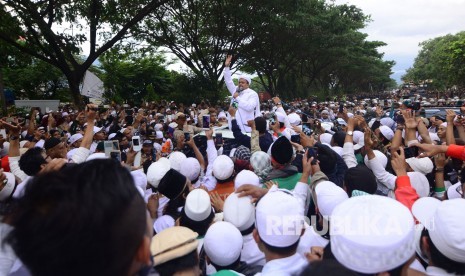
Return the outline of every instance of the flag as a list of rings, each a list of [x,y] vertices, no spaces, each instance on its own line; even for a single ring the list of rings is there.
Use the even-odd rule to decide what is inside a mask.
[[[103,82],[94,74],[89,71],[86,71],[83,82],[82,90],[81,91],[81,95],[86,96],[91,98],[102,99],[104,90],[103,86]]]

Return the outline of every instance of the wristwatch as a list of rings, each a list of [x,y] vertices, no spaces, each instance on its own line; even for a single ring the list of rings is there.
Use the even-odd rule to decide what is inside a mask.
[[[350,136],[353,136],[353,131],[348,131],[346,134]]]

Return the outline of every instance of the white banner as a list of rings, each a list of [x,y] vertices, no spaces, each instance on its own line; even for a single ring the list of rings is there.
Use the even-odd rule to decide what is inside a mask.
[[[89,71],[86,71],[86,73],[84,77],[83,86],[81,91],[81,95],[93,98],[99,99],[103,99],[103,95],[104,91],[103,82],[94,74]]]

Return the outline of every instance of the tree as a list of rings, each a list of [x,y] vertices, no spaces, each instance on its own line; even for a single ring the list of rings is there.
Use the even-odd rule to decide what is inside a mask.
[[[412,67],[408,69],[406,73],[401,79],[405,82],[410,82],[421,83],[427,80],[437,88],[443,89],[452,87],[454,85],[465,85],[465,49],[465,32],[460,32],[454,35],[450,34],[434,38],[420,43],[421,48],[416,58]]]
[[[130,1],[116,0],[109,1],[87,0],[46,0],[42,1],[28,0],[1,0],[0,5],[0,17],[3,22],[7,20],[14,23],[0,27],[0,39],[13,46],[22,52],[48,63],[57,68],[66,76],[73,99],[76,104],[81,104],[79,84],[87,69],[96,61],[98,57],[118,42],[123,39],[129,29],[135,26],[146,16],[169,0],[134,0]],[[89,43],[89,51],[84,61],[80,62],[76,58],[85,42]],[[18,36],[25,37],[25,43],[17,43]],[[18,34],[18,27],[22,30]]]
[[[246,42],[250,32],[245,25],[241,23],[245,18],[250,17],[249,11],[238,8],[244,4],[229,0],[175,0],[162,6],[147,17],[139,29],[135,33],[140,40],[146,41],[153,47],[166,47],[195,74],[197,79],[202,80],[204,89],[209,90],[213,98],[217,98],[223,83],[221,77],[223,70],[223,63],[227,53],[233,52],[239,47]]]
[[[135,103],[139,103],[143,100],[153,100],[153,92],[159,96],[167,95],[171,92],[172,86],[171,74],[166,68],[166,61],[160,54],[147,54],[139,52],[121,52],[116,48],[103,54],[100,61],[101,65],[100,70],[103,70],[99,74],[105,86],[107,93],[107,97],[112,100],[116,99]],[[148,95],[150,91],[152,95]]]

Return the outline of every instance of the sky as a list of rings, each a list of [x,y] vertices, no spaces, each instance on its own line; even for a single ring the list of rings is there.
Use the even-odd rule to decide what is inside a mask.
[[[371,15],[371,21],[366,28],[360,31],[368,34],[368,40],[378,40],[387,43],[387,46],[379,47],[379,52],[385,52],[384,60],[394,60],[396,64],[393,69],[394,74],[390,76],[400,83],[400,78],[408,68],[412,66],[415,58],[420,50],[419,43],[423,41],[448,34],[454,34],[460,31],[465,31],[465,0],[335,0],[335,4],[347,4],[354,5],[362,9],[365,15]]]

